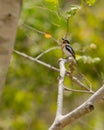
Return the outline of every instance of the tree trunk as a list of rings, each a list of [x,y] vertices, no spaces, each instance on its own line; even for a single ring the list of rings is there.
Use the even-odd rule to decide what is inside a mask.
[[[13,48],[13,47],[15,40],[16,32],[18,24],[18,21],[19,17],[22,4],[22,0],[0,0],[0,92],[2,92],[2,90],[5,80],[8,68],[10,61]]]

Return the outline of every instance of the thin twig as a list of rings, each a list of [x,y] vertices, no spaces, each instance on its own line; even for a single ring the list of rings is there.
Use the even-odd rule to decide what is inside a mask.
[[[43,35],[47,34],[46,33],[46,32],[41,31],[37,29],[34,27],[28,25],[24,23],[22,23],[23,26],[34,31]],[[51,35],[51,37],[50,38],[59,45],[60,45],[60,42]]]
[[[56,13],[58,12],[45,7],[44,5],[44,7],[40,6],[34,6],[37,8],[39,8],[50,12],[54,14],[60,19],[60,17],[58,13]],[[33,7],[33,8],[34,8],[35,7]]]
[[[67,39],[67,37],[69,30],[69,16],[66,20],[67,24],[66,22],[66,33],[64,38]]]
[[[45,51],[44,51],[41,53],[36,57],[35,58],[35,59],[39,59],[41,57],[45,54],[51,51],[57,49],[61,49],[57,46],[55,47],[50,48]]]
[[[70,77],[72,80],[73,81],[79,85],[84,89],[88,91],[91,91],[90,88],[89,88],[81,82],[79,82],[81,81],[77,79],[79,78],[72,76],[74,77],[71,76],[69,72],[67,72],[66,75]]]
[[[71,89],[67,87],[64,87],[64,90],[73,92],[86,93],[94,94],[95,93],[91,91],[79,90]]]
[[[29,60],[34,61],[50,69],[57,71],[59,71],[59,69],[51,65],[41,61],[26,54],[18,51],[16,50],[14,50],[15,53],[24,57]]]

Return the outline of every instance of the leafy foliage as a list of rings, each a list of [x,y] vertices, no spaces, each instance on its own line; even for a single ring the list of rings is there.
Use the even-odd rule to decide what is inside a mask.
[[[76,5],[71,5],[70,9],[71,10],[67,11],[68,17],[74,16],[78,11],[80,8],[80,6]]]

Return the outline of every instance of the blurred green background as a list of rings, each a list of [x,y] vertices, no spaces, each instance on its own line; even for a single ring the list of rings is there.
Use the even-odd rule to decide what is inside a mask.
[[[60,41],[66,34],[68,29],[67,39],[71,41],[71,44],[75,50],[79,65],[76,69],[75,75],[86,85],[91,85],[93,90],[95,91],[100,88],[103,83],[104,79],[104,34],[104,1],[102,0],[97,1],[93,0],[86,0],[86,2],[79,0],[80,1],[74,0],[69,1],[67,0],[59,0],[59,5],[57,0],[25,0],[23,3],[22,13],[19,21],[19,25],[17,33],[16,41],[14,49],[27,54],[35,58],[39,54],[52,47],[57,47],[58,45],[53,38]],[[59,73],[35,62],[29,60],[23,57],[13,53],[7,77],[6,84],[3,90],[2,99],[0,106],[0,130],[44,130],[48,129],[54,120],[55,116],[56,109],[57,93],[58,79]],[[66,130],[99,130],[104,130],[104,114],[103,110],[104,106],[102,102],[102,104],[98,104],[93,112],[81,118],[71,125],[64,128]],[[86,93],[70,92],[64,92],[64,103],[63,114],[67,113],[75,108],[87,99],[91,94]],[[42,56],[39,60],[52,65],[58,68],[58,59],[62,57],[61,49],[57,48]],[[65,78],[65,83],[69,88],[76,89],[82,89],[74,83],[69,78]],[[79,73],[83,73],[84,77],[79,76]],[[70,17],[68,21],[68,26],[66,18]]]

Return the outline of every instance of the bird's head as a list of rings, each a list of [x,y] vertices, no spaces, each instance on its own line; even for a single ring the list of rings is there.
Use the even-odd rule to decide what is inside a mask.
[[[70,44],[71,43],[67,40],[63,38],[62,37],[63,42],[61,43],[66,44],[66,43]]]

